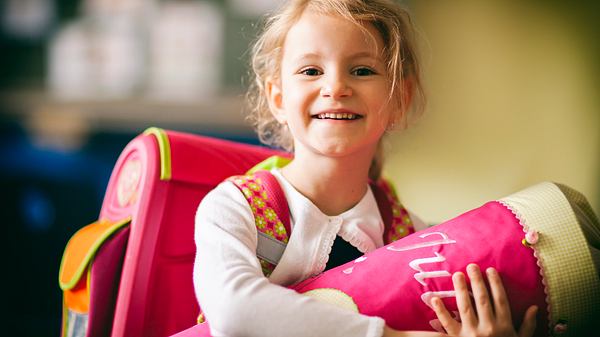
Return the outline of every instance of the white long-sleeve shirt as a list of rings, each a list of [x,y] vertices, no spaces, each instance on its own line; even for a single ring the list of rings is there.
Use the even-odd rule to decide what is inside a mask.
[[[229,182],[223,182],[207,195],[200,204],[196,216],[195,239],[197,251],[194,267],[194,285],[198,300],[211,327],[213,337],[228,336],[294,337],[321,336],[358,336],[381,337],[385,323],[382,318],[368,316],[345,310],[300,294],[286,287],[324,271],[335,236],[339,235],[362,252],[366,253],[382,246],[384,226],[374,197],[370,189],[355,207],[337,216],[326,216],[308,199],[296,190],[277,170],[271,171],[279,182],[289,205],[292,231],[285,251],[269,279],[264,277],[256,255],[257,233],[253,215],[246,199],[236,186]]]

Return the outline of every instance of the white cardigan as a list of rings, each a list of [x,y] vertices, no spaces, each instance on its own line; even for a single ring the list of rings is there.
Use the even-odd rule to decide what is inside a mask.
[[[294,337],[321,336],[366,336],[381,337],[385,322],[381,318],[368,316],[348,311],[297,293],[287,287],[324,271],[336,233],[364,253],[369,252],[383,245],[383,223],[374,197],[370,189],[355,207],[337,216],[326,216],[312,202],[297,191],[276,169],[272,171],[282,187],[290,209],[292,232],[284,254],[269,279],[264,277],[256,255],[257,235],[254,218],[247,201],[237,187],[230,182],[221,183],[202,200],[196,214],[195,239],[197,250],[194,268],[194,284],[197,298],[211,327],[213,337],[228,336]]]

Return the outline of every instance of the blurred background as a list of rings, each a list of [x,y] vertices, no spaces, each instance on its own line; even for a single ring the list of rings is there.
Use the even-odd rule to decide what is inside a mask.
[[[112,167],[125,144],[150,125],[258,144],[258,140],[242,118],[243,95],[247,82],[248,43],[255,37],[257,20],[280,3],[274,0],[6,0],[0,2],[0,194],[7,254],[3,280],[6,309],[12,313],[4,330],[15,336],[55,336],[60,333],[61,295],[57,280],[61,255],[70,236],[80,227],[96,220]],[[435,224],[492,200],[544,180],[563,182],[585,193],[597,213],[600,208],[600,36],[600,5],[593,1],[415,1],[407,1],[419,30],[428,103],[424,116],[407,130],[390,135],[386,174],[394,180],[405,204],[428,222]]]

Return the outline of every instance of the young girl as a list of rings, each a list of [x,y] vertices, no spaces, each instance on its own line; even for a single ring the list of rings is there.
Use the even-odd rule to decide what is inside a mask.
[[[390,0],[292,0],[268,20],[264,31],[254,47],[252,63],[256,78],[249,94],[259,135],[264,142],[294,152],[294,159],[285,167],[271,171],[284,192],[290,210],[291,234],[284,254],[267,280],[257,259],[257,231],[252,210],[243,193],[230,180],[221,184],[203,199],[196,216],[196,235],[197,255],[194,271],[194,280],[197,297],[214,336],[441,336],[433,332],[400,332],[387,327],[382,319],[347,311],[296,293],[289,286],[384,245],[382,220],[369,181],[379,179],[382,159],[381,142],[386,130],[406,126],[409,114],[420,111],[423,99],[410,19],[405,11]],[[475,265],[468,268],[477,307],[471,306],[463,274],[454,277],[462,324],[452,319],[439,300],[433,302],[440,320],[449,333],[462,336],[471,335],[515,336],[501,282],[493,271],[488,275],[493,299],[488,296],[483,278]],[[534,324],[534,309],[528,312],[519,336],[531,336]],[[417,229],[423,225],[415,221]]]

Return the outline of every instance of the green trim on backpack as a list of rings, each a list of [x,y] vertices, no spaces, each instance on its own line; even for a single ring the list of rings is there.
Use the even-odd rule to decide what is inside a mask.
[[[160,175],[160,180],[166,181],[170,180],[172,176],[171,163],[171,152],[169,139],[167,133],[163,129],[155,127],[150,127],[143,132],[144,135],[151,135],[155,136],[158,144],[160,157],[160,166],[161,170]]]
[[[294,159],[280,156],[271,156],[261,162],[257,164],[246,172],[247,176],[248,175],[252,174],[260,170],[264,170],[269,171],[274,168],[280,168],[284,167]]]

